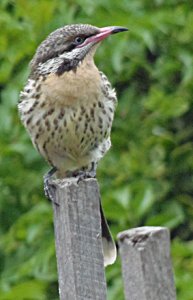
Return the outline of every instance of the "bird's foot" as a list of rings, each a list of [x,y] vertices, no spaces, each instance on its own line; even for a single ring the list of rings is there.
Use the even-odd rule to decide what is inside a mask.
[[[44,182],[44,191],[46,198],[52,202],[57,205],[59,205],[55,200],[55,186],[52,184],[51,184],[50,180],[52,176],[56,171],[57,170],[54,166],[49,172],[45,174],[43,178]]]
[[[96,172],[94,173],[95,172],[83,171],[78,171],[73,173],[73,177],[78,178],[80,182],[80,180],[83,180],[87,178],[95,178],[96,176]]]
[[[84,169],[80,170],[74,171],[72,175],[78,179],[78,182],[87,178],[96,178],[96,168],[92,166],[90,170],[82,168]]]

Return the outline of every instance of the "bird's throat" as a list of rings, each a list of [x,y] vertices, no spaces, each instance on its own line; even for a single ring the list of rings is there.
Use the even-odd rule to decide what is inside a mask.
[[[76,71],[70,70],[72,71],[65,72],[60,76],[54,73],[49,74],[42,87],[42,91],[46,97],[47,101],[66,106],[74,104],[77,102],[88,102],[95,100],[97,96],[101,93],[100,88],[101,90],[100,76],[99,72],[93,61],[92,57],[89,55],[85,57],[85,58],[81,64],[77,67]]]

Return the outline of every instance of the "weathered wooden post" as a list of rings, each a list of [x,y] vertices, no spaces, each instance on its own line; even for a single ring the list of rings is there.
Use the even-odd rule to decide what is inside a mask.
[[[104,271],[101,232],[101,224],[99,204],[100,195],[98,185],[96,179],[87,179],[77,182],[77,179],[71,178],[60,180],[53,180],[50,184],[54,198],[55,203],[53,203],[54,216],[55,238],[57,262],[59,282],[59,288],[60,300],[106,300],[106,284]]]
[[[125,300],[175,300],[176,296],[172,271],[170,256],[170,240],[168,228],[158,227],[140,227],[118,233],[118,237],[122,264],[123,277],[125,290]]]

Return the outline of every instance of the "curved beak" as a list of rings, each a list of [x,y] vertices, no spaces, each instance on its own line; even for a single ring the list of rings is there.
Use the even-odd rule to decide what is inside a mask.
[[[119,26],[108,26],[110,27],[106,27],[100,28],[100,32],[103,33],[108,33],[108,35],[117,33],[125,31],[128,31],[128,28],[123,27]]]
[[[76,47],[79,48],[80,48],[92,42],[96,43],[101,41],[110,35],[113,34],[120,33],[118,32],[128,31],[128,29],[124,27],[116,26],[111,26],[107,27],[104,27],[99,29],[99,33],[98,33],[95,35],[88,37],[84,42],[84,43]]]

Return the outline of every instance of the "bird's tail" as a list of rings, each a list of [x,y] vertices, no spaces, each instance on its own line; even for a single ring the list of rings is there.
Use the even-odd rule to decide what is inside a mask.
[[[101,221],[102,235],[102,240],[104,259],[104,266],[110,265],[114,263],[116,259],[117,255],[117,252],[115,243],[112,236],[108,225],[105,217],[103,211],[101,203],[100,204]]]

